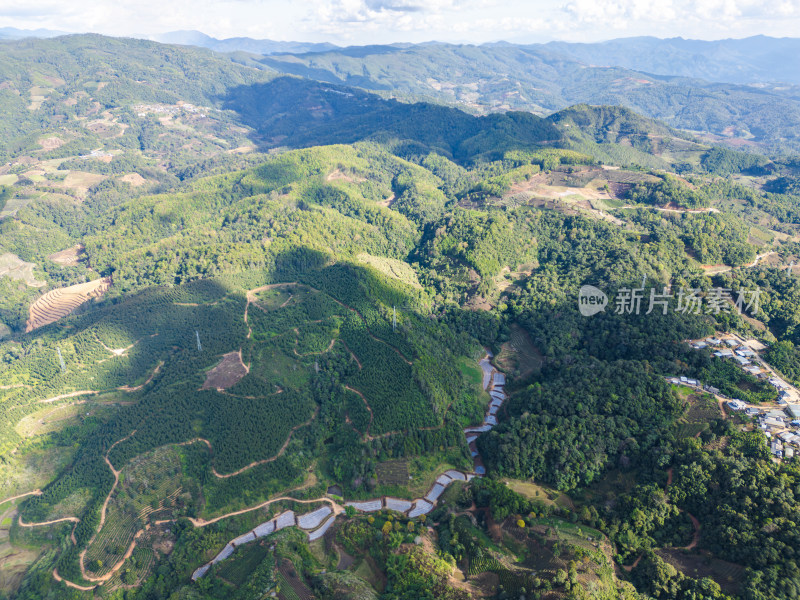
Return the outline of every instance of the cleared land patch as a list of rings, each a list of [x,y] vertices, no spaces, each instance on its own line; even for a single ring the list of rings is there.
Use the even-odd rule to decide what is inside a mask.
[[[510,339],[501,346],[501,350],[494,361],[501,371],[523,378],[540,369],[544,361],[543,356],[535,346],[526,331],[517,324],[512,324],[510,332]]]
[[[55,253],[48,256],[50,260],[58,264],[66,266],[74,266],[83,261],[85,257],[85,248],[82,244],[78,244],[72,247]]]
[[[94,298],[100,297],[111,287],[111,278],[103,278],[79,284],[52,290],[36,300],[29,308],[29,318],[26,324],[26,333],[56,321],[68,315],[82,304]]]
[[[34,275],[33,270],[36,266],[35,264],[23,261],[16,255],[11,253],[0,254],[0,277],[4,276],[23,281],[28,287],[43,287],[47,282],[37,280]]]
[[[655,551],[660,557],[673,566],[686,576],[697,578],[709,577],[718,583],[725,593],[737,595],[741,589],[745,573],[745,567],[719,559],[713,558],[705,553],[687,553],[680,549],[660,549]]]
[[[388,276],[399,280],[418,289],[422,289],[416,273],[411,266],[404,262],[393,258],[379,257],[364,253],[361,253],[356,257],[359,262],[373,267],[382,273]]]
[[[377,478],[380,484],[389,485],[408,485],[409,477],[408,462],[405,460],[393,460],[376,464],[376,472]]]
[[[86,196],[89,188],[103,181],[106,177],[103,175],[79,171],[70,171],[61,183],[52,187],[58,187],[72,191],[78,197],[82,198]]]
[[[134,187],[138,187],[143,185],[147,183],[146,179],[137,173],[130,173],[120,177],[120,181],[128,183]]]
[[[221,361],[213,368],[208,373],[202,389],[214,389],[221,390],[231,387],[240,381],[249,371],[247,367],[242,361],[241,351],[234,351],[224,355]]]
[[[40,551],[29,548],[22,548],[9,543],[9,531],[13,517],[16,513],[16,508],[12,505],[8,505],[2,515],[2,521],[0,521],[0,593],[14,595],[18,589],[26,572],[33,562],[38,558]]]

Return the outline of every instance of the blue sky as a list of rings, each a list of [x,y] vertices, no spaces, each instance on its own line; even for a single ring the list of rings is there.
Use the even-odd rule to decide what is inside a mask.
[[[404,41],[417,42],[432,40],[479,43],[490,41],[541,42],[553,40],[594,41],[641,35],[711,39],[762,34],[778,37],[800,37],[800,0],[539,0],[517,1],[477,0],[307,0],[302,2],[282,0],[118,0],[0,0],[0,25],[29,29],[39,27],[74,32],[94,32],[112,35],[151,35],[181,29],[195,29],[219,38],[241,36],[282,40],[327,41],[339,44],[366,44]]]

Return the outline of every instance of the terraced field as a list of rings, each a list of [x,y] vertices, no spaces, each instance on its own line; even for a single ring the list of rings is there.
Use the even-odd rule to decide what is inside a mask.
[[[133,542],[142,531],[142,523],[146,526],[157,516],[169,516],[164,510],[173,505],[181,489],[179,460],[173,447],[163,447],[146,456],[135,459],[122,470],[120,489],[109,502],[107,517],[103,526],[88,546],[84,560],[85,567],[93,577],[102,577],[110,573],[123,558]]]
[[[104,278],[49,291],[36,300],[29,308],[29,318],[26,324],[26,333],[57,321],[68,315],[82,304],[94,298],[101,297],[110,287],[112,283],[111,278]]]

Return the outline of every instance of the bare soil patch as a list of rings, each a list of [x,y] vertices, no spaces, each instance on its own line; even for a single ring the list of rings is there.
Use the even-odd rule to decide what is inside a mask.
[[[60,137],[55,136],[39,139],[39,143],[43,150],[47,151],[56,149],[62,146],[65,142]]]
[[[681,549],[660,549],[655,552],[663,559],[685,575],[695,578],[709,577],[718,583],[724,592],[729,594],[738,595],[740,591],[745,569],[739,565],[711,557],[705,553],[695,553],[687,552]]]
[[[59,185],[53,185],[53,187],[59,187],[70,190],[78,197],[84,197],[88,192],[89,188],[104,180],[106,176],[98,174],[78,171],[71,171]]]
[[[366,180],[364,178],[358,177],[344,173],[340,169],[336,169],[326,177],[326,181],[332,181],[337,179],[346,181],[351,182],[362,182]]]
[[[213,389],[222,390],[231,387],[240,381],[249,371],[248,367],[242,363],[241,351],[235,351],[224,355],[221,361],[207,373],[206,379],[201,389]]]
[[[134,187],[138,187],[143,185],[147,183],[147,180],[138,173],[130,173],[120,177],[120,181],[128,183]]]
[[[66,266],[75,266],[85,259],[85,248],[82,244],[78,244],[70,248],[51,254],[48,258],[55,263]]]

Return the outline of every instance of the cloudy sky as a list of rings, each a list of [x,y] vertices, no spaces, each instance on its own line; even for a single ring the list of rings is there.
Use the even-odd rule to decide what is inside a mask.
[[[95,32],[112,35],[152,35],[180,29],[195,29],[219,38],[241,36],[282,40],[327,41],[339,44],[360,44],[435,40],[478,43],[489,41],[539,42],[552,40],[591,41],[640,35],[712,39],[761,35],[800,37],[800,0],[510,0],[336,0],[145,0],[0,0],[0,25],[27,29],[44,28],[73,32]]]

